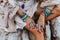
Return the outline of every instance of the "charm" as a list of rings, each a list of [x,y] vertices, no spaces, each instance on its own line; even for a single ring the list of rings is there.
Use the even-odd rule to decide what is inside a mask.
[[[24,3],[23,5],[22,3],[21,8],[24,9],[25,7]]]
[[[23,15],[18,16],[23,20],[27,18],[29,16],[25,13],[23,13]]]

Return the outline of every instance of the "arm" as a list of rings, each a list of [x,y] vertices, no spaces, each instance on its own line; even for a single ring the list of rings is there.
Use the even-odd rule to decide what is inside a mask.
[[[42,10],[42,7],[41,9],[40,4],[38,4],[37,9],[35,13],[35,15],[39,16],[41,14]]]
[[[31,22],[32,18],[28,16],[25,20],[26,23],[29,24]],[[23,13],[23,12],[20,8],[18,11],[18,15],[22,15]]]
[[[35,26],[33,29],[34,24],[31,28],[29,25],[29,23],[30,23],[32,19],[28,16],[25,20],[25,21],[27,24],[25,28],[29,31],[32,32],[36,39],[37,40],[43,40],[45,38],[41,35],[43,35],[43,32],[39,33],[36,28]],[[20,15],[23,13],[19,8],[18,13]]]
[[[51,14],[47,17],[46,18],[45,20],[48,21],[53,19],[59,16],[56,14]]]
[[[45,22],[45,17],[44,13],[41,13],[37,22],[38,24],[43,26],[44,28]],[[36,35],[36,40],[44,40],[44,33],[43,28],[38,28],[38,30],[40,33],[41,34],[36,34],[37,36]]]
[[[38,20],[38,24],[39,24],[43,26],[45,25],[45,17],[44,13],[41,13]]]
[[[46,16],[46,21],[52,20],[53,19],[59,16],[60,16],[60,9],[58,8],[57,8],[53,10],[51,14],[47,17]]]
[[[32,18],[28,16],[25,20],[24,18],[24,21],[27,25],[24,27],[28,30],[27,26],[28,28],[30,25],[31,20],[32,22]],[[22,15],[23,13],[21,9],[18,10],[18,15]],[[36,24],[34,23],[31,25],[34,26]]]

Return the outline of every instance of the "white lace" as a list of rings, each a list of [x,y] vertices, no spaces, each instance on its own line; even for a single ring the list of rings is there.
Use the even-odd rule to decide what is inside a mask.
[[[26,3],[22,2],[19,2],[20,7],[23,3],[24,5],[25,3],[25,8],[23,9],[22,10],[27,13],[30,17],[32,17],[34,13],[37,9],[37,7],[38,3],[34,3],[34,1],[32,0],[27,1],[27,0],[24,2]]]
[[[47,0],[49,1],[42,2],[40,6],[42,7],[54,5],[60,4],[60,0]]]

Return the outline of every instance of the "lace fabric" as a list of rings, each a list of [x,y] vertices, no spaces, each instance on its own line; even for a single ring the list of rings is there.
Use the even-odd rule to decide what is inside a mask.
[[[60,4],[60,0],[48,0],[46,1],[41,3],[41,7],[49,6],[54,5]]]

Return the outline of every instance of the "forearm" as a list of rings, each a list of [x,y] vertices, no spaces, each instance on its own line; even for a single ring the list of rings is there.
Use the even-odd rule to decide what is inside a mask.
[[[28,17],[24,19],[24,23],[25,21],[27,25],[28,24],[31,22],[32,18],[30,16],[26,16]],[[17,13],[19,14],[17,15],[22,15],[24,13],[20,8]]]
[[[37,23],[42,26],[42,30],[41,28],[39,28],[40,32],[39,36],[37,33],[35,36],[36,40],[44,40],[44,33],[43,28],[45,24],[45,17],[44,13],[41,13],[40,15]]]
[[[52,20],[53,19],[59,16],[60,16],[60,5],[53,10],[52,11],[51,13],[53,14],[50,14],[47,18],[46,16],[46,21]]]
[[[22,15],[23,11],[19,8],[17,12],[18,15]]]
[[[46,16],[46,21],[52,20],[53,19],[57,17],[58,17],[57,13],[53,14],[50,14],[47,18]]]
[[[41,13],[38,20],[38,24],[39,24],[43,26],[45,25],[45,17],[44,13]]]

